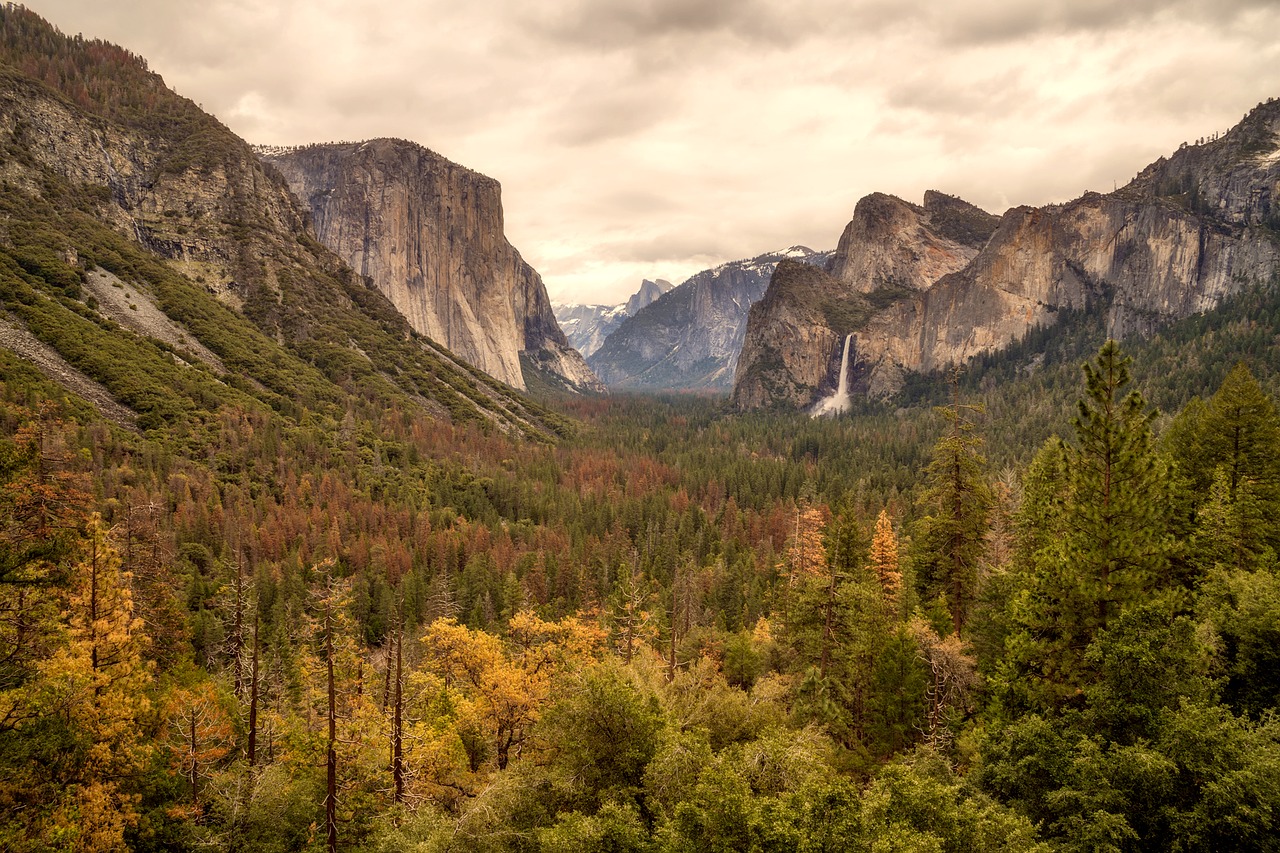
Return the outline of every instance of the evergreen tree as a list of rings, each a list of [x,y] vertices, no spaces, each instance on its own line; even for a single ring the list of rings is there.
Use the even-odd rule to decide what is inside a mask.
[[[1129,360],[1112,340],[1101,347],[1094,364],[1084,364],[1086,396],[1077,403],[1078,413],[1073,422],[1076,442],[1068,444],[1065,463],[1069,496],[1063,508],[1061,557],[1096,604],[1094,613],[1083,617],[1101,630],[1128,603],[1165,581],[1169,559],[1167,477],[1152,445],[1151,422],[1154,416],[1138,389],[1125,390],[1130,381]]]
[[[981,454],[982,441],[974,432],[974,423],[965,416],[965,408],[982,411],[973,407],[962,407],[957,400],[951,407],[940,410],[950,425],[934,447],[932,458],[926,472],[925,500],[929,514],[922,518],[913,553],[913,564],[922,599],[926,601],[940,596],[945,600],[954,632],[962,631],[971,614],[977,595],[993,496],[985,474],[985,460]]]
[[[871,547],[870,560],[872,568],[880,582],[887,602],[891,609],[896,609],[901,591],[902,577],[899,566],[898,540],[891,520],[886,509],[882,509],[877,519]]]
[[[1150,426],[1152,416],[1138,390],[1124,391],[1129,382],[1129,361],[1112,340],[1101,348],[1094,364],[1084,364],[1086,390],[1073,423],[1076,440],[1066,443],[1050,440],[1036,457],[1024,481],[1025,495],[1018,519],[1020,572],[1009,605],[1010,632],[998,682],[1002,698],[1010,709],[1029,708],[1044,709],[1079,700],[1079,688],[1091,678],[1084,653],[1096,634],[1129,605],[1168,583],[1171,545],[1169,492],[1165,471],[1152,446]]]
[[[152,673],[142,654],[148,641],[142,620],[135,616],[129,574],[121,571],[119,553],[109,539],[107,527],[97,515],[91,517],[81,562],[73,568],[66,645],[40,666],[49,707],[66,716],[71,727],[83,740],[74,768],[69,768],[60,809],[66,820],[74,822],[75,849],[95,851],[123,849],[124,832],[138,820],[137,797],[128,790],[127,780],[138,773],[149,759],[151,748],[145,737],[144,725],[151,708],[147,693]]]
[[[1252,481],[1259,494],[1270,501],[1280,498],[1280,419],[1272,402],[1259,385],[1247,366],[1242,361],[1233,368],[1215,394],[1202,406],[1188,407],[1189,426],[1170,449],[1195,494],[1205,495],[1218,468],[1224,469],[1232,498],[1243,480]]]

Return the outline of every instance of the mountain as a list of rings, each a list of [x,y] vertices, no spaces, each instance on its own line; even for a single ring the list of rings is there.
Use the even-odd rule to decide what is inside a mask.
[[[368,406],[423,411],[443,420],[485,422],[516,433],[544,436],[563,428],[563,421],[415,332],[386,298],[316,240],[307,227],[308,216],[277,171],[260,163],[250,146],[195,104],[171,91],[140,57],[105,42],[67,37],[21,6],[0,7],[0,143],[4,151],[0,204],[6,213],[0,247],[8,346],[67,387],[92,387],[119,420],[140,428],[175,427],[224,407],[265,407],[290,420],[339,418]]]
[[[696,274],[623,322],[587,362],[606,385],[635,389],[730,389],[750,306],[761,297],[776,266],[783,260],[793,259],[820,266],[829,260],[830,254],[796,246],[783,251],[765,254],[751,259],[735,261]]]
[[[1037,328],[1053,326],[1067,311],[1102,312],[1107,335],[1114,337],[1145,336],[1171,321],[1213,308],[1225,297],[1249,286],[1274,282],[1280,262],[1280,211],[1272,206],[1280,186],[1280,102],[1260,104],[1226,135],[1200,144],[1186,146],[1146,168],[1129,184],[1109,194],[1088,193],[1066,204],[1011,208],[988,233],[991,221],[950,203],[958,216],[943,214],[944,225],[932,225],[879,196],[861,201],[831,268],[842,273],[818,278],[780,269],[749,324],[734,388],[734,403],[743,410],[773,405],[806,406],[834,388],[845,334],[854,333],[850,370],[854,390],[884,396],[898,389],[905,373],[937,370],[1010,345]],[[896,298],[880,282],[907,284]],[[965,249],[982,248],[961,265]]]
[[[570,344],[585,357],[589,357],[601,347],[610,333],[628,317],[632,316],[674,287],[670,282],[660,279],[656,281],[645,279],[639,289],[624,303],[612,306],[575,304],[554,305],[555,316]]]
[[[416,331],[443,344],[460,357],[515,388],[525,390],[524,368],[532,367],[577,391],[604,391],[579,354],[572,349],[556,321],[541,278],[504,237],[500,184],[413,143],[390,138],[365,142],[316,145],[287,149],[259,147],[258,154],[282,174],[309,212],[317,238],[375,285],[400,311]]]

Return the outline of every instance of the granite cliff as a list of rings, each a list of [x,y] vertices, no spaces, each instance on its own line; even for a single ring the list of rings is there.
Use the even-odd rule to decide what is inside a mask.
[[[250,146],[195,104],[171,91],[140,57],[106,42],[67,37],[21,6],[0,6],[0,196],[19,216],[6,216],[0,235],[3,252],[38,254],[23,261],[47,281],[68,281],[64,296],[82,302],[64,305],[37,303],[47,316],[15,309],[6,317],[64,356],[68,367],[88,374],[138,413],[144,426],[177,416],[149,408],[160,395],[143,394],[66,329],[91,319],[125,350],[147,353],[153,339],[170,348],[181,362],[291,415],[313,405],[332,413],[349,395],[400,401],[445,419],[489,421],[504,429],[543,435],[557,418],[415,333],[387,300],[309,234],[306,213],[278,172],[261,164]],[[127,316],[103,293],[128,288]]]
[[[771,275],[780,262],[790,259],[821,265],[831,256],[798,246],[783,251],[727,263],[694,275],[622,323],[587,361],[595,372],[607,385],[635,389],[730,389],[743,340],[748,310],[763,294]]]
[[[1169,321],[1214,308],[1223,297],[1250,285],[1273,283],[1280,265],[1280,212],[1272,206],[1280,180],[1280,103],[1263,103],[1221,138],[1186,147],[1146,168],[1131,183],[1109,194],[1088,193],[1066,204],[1010,209],[985,241],[980,227],[963,246],[980,248],[964,263],[947,268],[963,255],[954,252],[945,264],[928,262],[945,256],[939,235],[879,196],[861,201],[831,268],[838,274],[797,287],[794,276],[780,270],[750,322],[735,384],[734,403],[744,409],[773,405],[806,406],[834,386],[844,332],[855,332],[851,371],[855,390],[883,397],[899,388],[904,371],[933,371],[1012,344],[1035,327],[1055,325],[1062,308],[1104,312],[1111,337],[1145,336]],[[898,247],[914,261],[887,280],[912,284],[901,298],[885,298],[869,312],[798,312],[799,301],[837,303],[859,295],[875,297],[878,270],[902,269],[885,247]],[[799,337],[793,325],[806,317],[822,327]],[[859,212],[879,211],[872,221],[860,223]]]
[[[414,143],[391,139],[377,139],[362,143],[315,145],[292,149],[258,148],[263,160],[278,169],[310,214],[317,238],[368,279],[398,308],[415,330],[448,347],[454,354],[517,389],[526,388],[524,369],[535,369],[576,391],[604,390],[578,353],[571,348],[557,322],[540,276],[504,237],[500,187],[497,181],[458,165]]]

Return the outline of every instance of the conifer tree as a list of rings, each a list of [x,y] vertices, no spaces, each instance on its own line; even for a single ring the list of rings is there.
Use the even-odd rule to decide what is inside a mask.
[[[1084,651],[1118,614],[1156,589],[1168,585],[1170,508],[1165,470],[1151,445],[1151,415],[1139,391],[1124,391],[1129,382],[1128,360],[1112,340],[1102,347],[1094,363],[1084,365],[1086,392],[1073,423],[1076,439],[1069,443],[1051,439],[1040,451],[1024,479],[1024,500],[1017,520],[1019,577],[1009,605],[1011,630],[999,681],[1004,699],[1012,708],[1053,708],[1075,696],[1090,677]]]
[[[1169,557],[1167,478],[1152,445],[1151,422],[1154,416],[1138,389],[1125,390],[1130,381],[1129,360],[1114,341],[1108,341],[1099,351],[1095,364],[1084,364],[1086,396],[1077,403],[1077,415],[1073,422],[1075,441],[1066,447],[1067,500],[1063,507],[1061,558],[1095,604],[1093,614],[1081,616],[1100,630],[1125,606],[1165,580]]]
[[[952,406],[940,410],[950,425],[934,447],[931,461],[926,471],[927,488],[924,496],[929,512],[922,520],[913,555],[913,563],[922,598],[929,599],[942,596],[950,613],[953,629],[960,633],[968,620],[977,596],[980,569],[993,499],[984,471],[985,461],[981,453],[982,440],[973,433],[974,426],[965,414],[976,407],[962,407],[957,400]]]
[[[150,747],[143,737],[143,720],[150,710],[147,689],[151,680],[150,668],[143,655],[147,640],[142,620],[135,616],[129,574],[120,570],[120,558],[99,515],[91,518],[81,562],[72,569],[72,591],[69,599],[67,644],[40,667],[50,701],[88,741],[74,784],[67,788],[63,808],[78,815],[79,850],[123,849],[123,832],[137,821],[136,799],[121,783],[140,770],[148,759]]]
[[[1203,405],[1191,410],[1191,428],[1171,450],[1195,493],[1205,495],[1219,466],[1225,470],[1231,497],[1243,479],[1251,480],[1260,496],[1273,501],[1280,486],[1280,418],[1272,402],[1259,385],[1246,365],[1242,361],[1233,368],[1215,394]]]
[[[882,509],[877,518],[870,554],[871,566],[880,582],[887,602],[891,608],[896,608],[902,585],[902,576],[899,569],[898,540],[886,508]]]

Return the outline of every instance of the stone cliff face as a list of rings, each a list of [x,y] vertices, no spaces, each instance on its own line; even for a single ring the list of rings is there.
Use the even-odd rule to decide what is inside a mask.
[[[277,168],[309,211],[317,237],[386,295],[417,331],[447,346],[454,354],[515,388],[525,389],[522,360],[580,390],[603,390],[579,355],[571,349],[556,321],[540,277],[505,239],[499,184],[413,143],[380,138],[364,143],[309,146],[290,150],[260,149],[264,160]]]
[[[1010,209],[979,251],[963,267],[944,272],[918,294],[881,307],[856,327],[853,369],[863,391],[884,396],[898,389],[903,372],[936,370],[1009,345],[1037,326],[1053,326],[1061,308],[1105,311],[1109,335],[1118,338],[1148,334],[1165,323],[1213,308],[1226,296],[1250,284],[1273,282],[1280,267],[1280,211],[1272,205],[1280,185],[1280,103],[1260,105],[1238,126],[1218,140],[1185,148],[1147,168],[1129,185],[1108,195],[1089,193],[1068,204]],[[806,405],[835,382],[832,368],[815,384],[810,363],[832,356],[806,348],[838,346],[815,332],[792,347],[789,315],[773,316],[763,310],[749,328],[734,401],[744,409],[773,404]],[[852,222],[834,266],[839,271],[895,268],[884,246],[916,246],[919,258],[937,257],[939,245],[912,216],[874,196],[866,209],[892,208],[875,219],[881,231]],[[865,292],[866,272],[859,278],[841,277],[846,291]],[[761,305],[785,305],[789,300],[771,293]],[[925,263],[908,268],[927,276]],[[795,286],[785,279],[774,283],[782,289]],[[837,332],[827,316],[816,320]]]
[[[244,263],[277,236],[302,233],[304,218],[283,181],[263,171],[246,145],[212,117],[199,112],[193,103],[169,95],[186,109],[187,138],[175,140],[149,136],[124,123],[91,114],[38,83],[8,72],[0,72],[0,133],[16,139],[33,158],[29,164],[9,157],[0,163],[0,176],[27,190],[40,192],[31,177],[31,167],[48,168],[72,184],[86,188],[86,195],[95,201],[97,215],[121,233],[168,259],[232,305],[239,306],[259,289],[273,294],[279,289],[273,269]]]
[[[822,307],[845,290],[844,284],[820,268],[786,260],[778,265],[765,296],[750,309],[732,397],[739,408],[761,408],[774,405],[796,408],[807,406],[818,398],[820,388],[830,375],[833,352],[837,372],[844,338],[829,320]]]
[[[831,271],[834,276],[857,292],[864,293],[890,288],[920,291],[926,289],[941,276],[960,270],[976,255],[996,228],[999,219],[961,200],[930,190],[925,195],[923,208],[892,196],[876,193],[860,200],[837,248]]]
[[[940,277],[961,270],[973,260],[1001,220],[957,198],[929,190],[922,207],[878,192],[860,200],[831,260],[829,275],[818,275],[789,265],[779,267],[763,300],[751,311],[735,378],[734,402],[743,409],[779,404],[802,408],[835,388],[845,336],[864,325],[877,310],[925,290]],[[859,388],[866,372],[855,365],[853,387]]]
[[[774,270],[781,261],[791,258],[819,264],[825,263],[830,255],[794,246],[784,252],[771,253],[747,260],[732,262],[698,273],[622,323],[588,362],[606,384],[623,388],[672,389],[730,389],[751,305],[761,297]]]

